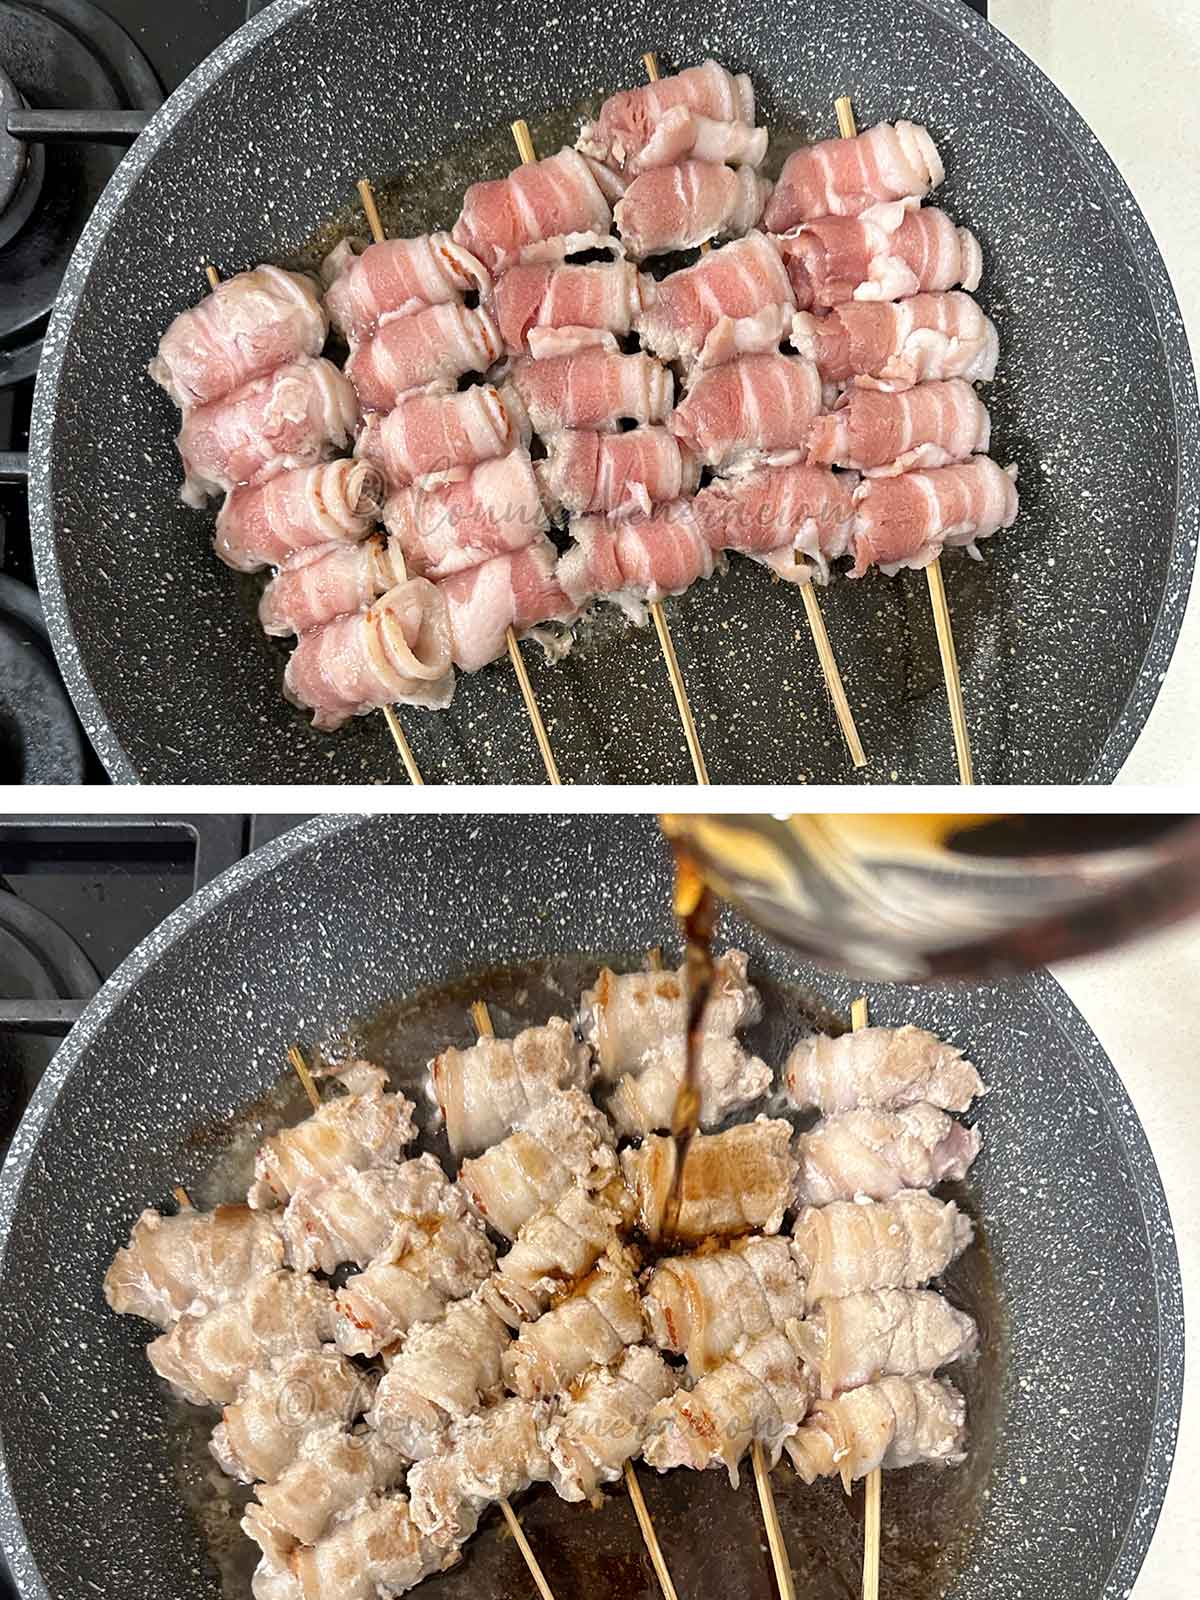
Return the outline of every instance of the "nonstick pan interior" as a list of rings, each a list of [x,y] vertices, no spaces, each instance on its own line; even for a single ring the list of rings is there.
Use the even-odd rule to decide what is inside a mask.
[[[221,1592],[208,1542],[180,1506],[186,1487],[175,1416],[141,1354],[149,1329],[108,1312],[99,1287],[106,1265],[144,1203],[166,1205],[176,1183],[211,1200],[214,1167],[227,1182],[252,1145],[254,1107],[273,1106],[286,1043],[350,1039],[380,1050],[384,1015],[388,1063],[409,1071],[447,1031],[465,1040],[467,1002],[482,989],[503,1025],[560,1005],[542,986],[547,975],[578,981],[561,963],[673,944],[668,856],[651,818],[330,819],[307,825],[236,867],[168,920],[105,988],[52,1064],[0,1181],[0,1347],[5,1351],[0,1538],[26,1600],[78,1594],[80,1576],[111,1600],[155,1594],[207,1600]],[[1182,1309],[1171,1222],[1144,1135],[1111,1067],[1079,1015],[1047,976],[989,988],[870,991],[873,1017],[938,1027],[968,1049],[995,1088],[979,1111],[986,1145],[963,1198],[980,1222],[985,1248],[968,1256],[951,1292],[984,1311],[986,1355],[968,1384],[976,1433],[968,1505],[954,1500],[962,1484],[885,1479],[888,1593],[994,1600],[1020,1593],[1114,1600],[1132,1585],[1160,1508],[1174,1443],[1182,1376]],[[773,1592],[751,1483],[734,1496],[718,1475],[655,1477],[641,1475],[681,1593],[703,1600],[733,1593],[765,1599]],[[655,1595],[628,1503],[619,1491],[597,1515],[537,1492],[522,1512],[557,1595]],[[781,1467],[776,1487],[805,1597],[854,1592],[859,1509],[831,1489],[810,1493]],[[802,969],[731,918],[720,938],[745,944],[781,1023],[762,1043],[775,1056],[803,1021],[803,984],[845,1014],[853,988]],[[512,1546],[490,1524],[460,1567],[429,1592],[524,1597],[529,1583]],[[934,1559],[921,1509],[933,1506],[944,1551]]]
[[[764,121],[786,138],[831,134],[835,94],[852,93],[861,125],[905,114],[929,124],[948,160],[942,204],[981,235],[988,267],[979,296],[1002,330],[1001,374],[990,390],[996,457],[1019,464],[1024,513],[1016,529],[991,541],[982,564],[955,553],[945,565],[979,778],[1011,782],[1110,780],[1143,724],[1174,645],[1194,557],[1197,504],[1195,389],[1180,317],[1160,258],[1135,202],[1085,124],[1022,54],[956,0],[796,0],[749,9],[648,0],[546,6],[476,0],[279,0],[192,76],[127,159],[80,243],[46,347],[37,402],[31,488],[38,572],[61,665],[95,745],[115,778],[148,781],[356,781],[396,778],[400,771],[383,719],[371,716],[332,738],[314,733],[279,694],[285,652],[258,632],[250,594],[210,554],[208,522],[176,503],[175,409],[143,374],[163,328],[202,292],[205,260],[229,273],[261,259],[293,260],[350,198],[362,173],[398,190],[412,229],[450,223],[467,176],[498,176],[515,162],[506,127],[517,114],[540,120],[639,80],[641,52],[655,47],[666,69],[712,55],[754,76]],[[713,781],[846,781],[851,774],[795,592],[738,560],[730,571],[667,606]],[[956,767],[924,577],[835,582],[821,602],[868,754],[864,780],[954,781]],[[525,652],[565,781],[690,781],[691,769],[655,640],[611,614],[558,666]],[[535,782],[543,775],[509,664],[462,681],[449,714],[406,713],[405,727],[427,780]]]

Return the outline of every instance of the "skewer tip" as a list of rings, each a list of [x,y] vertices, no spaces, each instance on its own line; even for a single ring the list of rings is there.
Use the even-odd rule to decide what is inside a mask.
[[[314,1111],[322,1104],[320,1094],[306,1061],[297,1044],[292,1044],[287,1050],[287,1057],[302,1085]]]
[[[835,110],[837,117],[840,135],[844,138],[855,137],[857,132],[856,120],[851,97],[844,95],[835,99]]]
[[[532,138],[527,122],[523,119],[518,119],[511,123],[511,131],[523,164],[533,162],[536,158]]]
[[[204,270],[210,289],[214,289],[218,287],[221,281],[220,276],[215,267],[211,264],[207,264]]]

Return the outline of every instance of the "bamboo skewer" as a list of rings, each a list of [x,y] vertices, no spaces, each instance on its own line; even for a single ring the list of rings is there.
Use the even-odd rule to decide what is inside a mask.
[[[506,632],[506,643],[522,697],[546,771],[548,781],[553,785],[561,785],[561,780],[549,740],[513,629],[510,625]],[[382,242],[386,236],[370,180],[364,177],[358,181],[357,187],[374,243]]]
[[[652,602],[649,607],[667,669],[697,784],[708,785],[710,781],[685,685],[678,663],[665,614],[660,602]],[[522,163],[530,163],[536,160],[536,152],[528,126],[524,119],[518,119],[511,124],[511,131]]]
[[[760,1506],[781,1600],[796,1600],[790,1563],[779,1520],[768,1466],[761,1442],[756,1439],[752,1446],[752,1461]]]
[[[880,1569],[881,1501],[882,1472],[876,1467],[868,1475],[865,1481],[864,1545],[862,1600],[878,1600]],[[868,1026],[869,1020],[868,1002],[866,996],[861,996],[852,1003],[851,1014],[852,1028],[857,1031]]]
[[[860,770],[866,763],[866,758],[836,659],[825,626],[818,599],[811,583],[800,584],[806,616],[827,689],[854,767]],[[652,83],[659,80],[660,72],[655,52],[647,52],[641,58],[647,77]],[[707,240],[699,246],[702,254],[708,254],[712,246]]]
[[[388,727],[409,779],[415,785],[423,785],[424,781],[402,726],[393,706],[386,706],[382,708]],[[205,273],[211,289],[215,289],[221,281],[219,274],[214,266],[210,264],[205,267]]]
[[[974,785],[972,756],[951,619],[946,597],[939,556],[935,557],[925,570],[934,618],[953,731],[960,784]],[[841,96],[834,102],[840,135],[844,138],[855,137],[858,130],[850,96]]]

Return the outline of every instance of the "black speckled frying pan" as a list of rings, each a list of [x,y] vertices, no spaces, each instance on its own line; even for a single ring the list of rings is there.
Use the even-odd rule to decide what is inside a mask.
[[[928,123],[946,157],[945,207],[982,237],[988,266],[980,297],[1002,329],[1001,373],[990,392],[996,456],[1019,464],[1024,513],[1015,530],[990,542],[982,565],[956,553],[944,562],[979,780],[1039,783],[1112,779],[1146,719],[1178,633],[1194,558],[1200,497],[1195,386],[1177,305],[1147,224],[1108,157],[1059,93],[1022,54],[957,0],[797,0],[737,7],[659,0],[279,0],[201,66],[155,118],[99,204],[74,259],[46,346],[36,407],[31,486],[38,573],[61,665],[91,737],[114,778],[158,782],[376,781],[401,775],[382,717],[367,718],[332,739],[315,733],[279,696],[284,652],[259,633],[247,594],[209,552],[209,523],[176,503],[175,411],[143,370],[172,315],[202,294],[204,261],[231,272],[263,259],[289,260],[352,196],[357,177],[403,178],[402,222],[414,230],[451,223],[464,176],[497,176],[515,163],[506,127],[515,115],[539,119],[638,81],[642,51],[656,48],[665,70],[711,55],[754,76],[764,122],[794,137],[832,135],[834,95],[852,94],[861,126],[902,114]],[[714,782],[842,781],[851,775],[796,594],[738,560],[728,574],[669,604],[669,617]],[[868,754],[867,780],[954,781],[954,754],[925,582],[912,575],[835,583],[821,601]],[[654,636],[611,616],[557,667],[525,650],[565,782],[691,781],[691,768]],[[427,781],[540,781],[543,773],[507,661],[462,684],[449,714],[405,713],[405,726]]]
[[[143,1204],[165,1205],[180,1182],[203,1203],[232,1194],[289,1043],[343,1038],[383,1059],[410,1090],[439,1044],[469,1039],[468,1001],[484,994],[500,1031],[572,1006],[582,977],[607,955],[634,961],[653,942],[673,950],[668,854],[651,818],[332,818],[305,825],[226,874],[166,921],[97,996],[43,1081],[0,1180],[0,1339],[5,1375],[0,1418],[0,1543],[26,1600],[78,1596],[81,1578],[107,1600],[213,1600],[221,1593],[210,1540],[179,1502],[196,1488],[182,1428],[142,1357],[148,1327],[108,1312],[99,1287],[107,1263]],[[957,1267],[948,1291],[980,1317],[982,1361],[962,1375],[971,1410],[972,1454],[961,1472],[885,1475],[884,1593],[892,1600],[1006,1600],[1014,1594],[1117,1600],[1133,1585],[1161,1504],[1174,1447],[1184,1363],[1181,1291],[1170,1218],[1145,1136],[1109,1062],[1058,986],[1043,974],[991,988],[871,989],[872,1017],[934,1026],[967,1048],[994,1088],[978,1110],[986,1148],[959,1197],[979,1222],[980,1241]],[[680,1594],[690,1600],[769,1600],[774,1593],[751,1481],[734,1494],[721,1474],[640,1474]],[[559,1600],[656,1600],[658,1592],[623,1491],[595,1514],[538,1489],[520,1502],[524,1523]],[[862,1500],[828,1484],[809,1491],[783,1466],[774,1479],[801,1600],[858,1593]],[[750,929],[727,920],[719,938],[747,946],[771,1019],[752,1042],[776,1062],[805,1023],[807,983],[844,1015],[855,990],[797,967]],[[430,1596],[528,1600],[529,1575],[491,1517],[454,1573],[431,1582]]]

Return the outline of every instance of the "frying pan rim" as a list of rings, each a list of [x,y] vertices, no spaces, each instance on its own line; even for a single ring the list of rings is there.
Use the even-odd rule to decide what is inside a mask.
[[[1142,1565],[1161,1513],[1174,1458],[1183,1396],[1184,1358],[1184,1312],[1181,1274],[1169,1204],[1146,1132],[1109,1056],[1077,1006],[1049,971],[1041,969],[1020,980],[1057,1025],[1079,1064],[1090,1077],[1136,1181],[1138,1201],[1154,1266],[1158,1366],[1149,1438],[1139,1491],[1106,1583],[1097,1600],[1124,1600]],[[126,958],[91,1001],[50,1064],[33,1097],[0,1174],[0,1275],[2,1279],[12,1224],[26,1177],[37,1156],[41,1135],[63,1087],[119,1009],[125,997],[165,954],[226,902],[281,865],[358,828],[369,829],[379,821],[375,815],[329,814],[303,823],[234,864],[176,909]],[[4,1430],[0,1423],[0,1549],[8,1561],[22,1600],[52,1600],[36,1562],[7,1472]],[[534,813],[529,820],[568,828],[575,819],[571,815]],[[1156,1227],[1152,1210],[1166,1225]]]
[[[992,63],[1018,82],[1087,162],[1108,203],[1109,212],[1132,247],[1138,275],[1150,301],[1168,375],[1176,428],[1177,474],[1172,537],[1158,607],[1132,687],[1083,783],[1112,783],[1132,751],[1154,708],[1175,650],[1192,582],[1200,533],[1200,398],[1186,330],[1168,269],[1138,200],[1089,124],[1041,68],[1001,31],[958,0],[904,0],[970,37]],[[33,555],[55,654],[80,719],[110,778],[123,784],[144,781],[110,723],[83,661],[58,560],[52,501],[51,464],[59,380],[74,323],[107,233],[166,139],[218,81],[277,30],[324,0],[280,0],[237,30],[170,95],[120,165],[94,209],[75,249],[48,330],[34,398],[30,445],[29,494]]]

